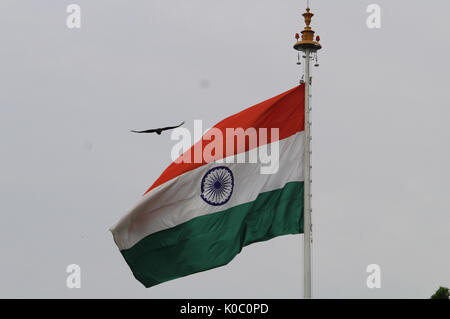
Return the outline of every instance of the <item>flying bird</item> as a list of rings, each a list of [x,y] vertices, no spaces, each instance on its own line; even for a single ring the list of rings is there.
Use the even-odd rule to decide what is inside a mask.
[[[141,131],[130,130],[132,131],[130,132],[137,133],[156,133],[160,136],[163,131],[177,128],[183,125],[185,122],[183,121],[182,123],[177,126],[172,126],[160,128],[152,129]]]

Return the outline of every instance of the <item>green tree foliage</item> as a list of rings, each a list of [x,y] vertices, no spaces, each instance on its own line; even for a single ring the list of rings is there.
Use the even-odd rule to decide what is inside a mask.
[[[445,287],[439,287],[439,288],[431,297],[431,299],[450,299],[450,289]]]

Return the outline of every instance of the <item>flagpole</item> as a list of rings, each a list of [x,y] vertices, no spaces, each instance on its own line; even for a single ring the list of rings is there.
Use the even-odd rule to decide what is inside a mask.
[[[311,83],[310,68],[310,49],[305,49],[305,115],[304,122],[305,126],[304,165],[304,299],[311,299],[312,295],[311,286],[312,277],[311,268],[312,259],[311,252],[311,237],[312,233],[311,212],[311,158],[310,143],[311,139],[310,120],[310,87]]]
[[[306,26],[302,32],[302,38],[294,45],[294,49],[304,52],[305,97],[304,140],[304,205],[303,209],[304,231],[304,298],[308,299],[312,298],[312,260],[311,247],[312,243],[311,200],[311,131],[310,111],[311,109],[310,103],[311,93],[310,94],[311,80],[310,69],[311,55],[321,49],[318,36],[314,42],[314,31],[310,28],[311,19],[314,14],[310,13],[309,2],[304,16]],[[298,41],[300,35],[295,34]]]

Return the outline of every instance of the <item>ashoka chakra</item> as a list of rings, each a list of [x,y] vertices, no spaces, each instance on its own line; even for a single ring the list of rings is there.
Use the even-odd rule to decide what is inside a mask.
[[[211,169],[206,173],[202,180],[201,187],[201,198],[207,203],[214,206],[219,206],[225,204],[231,198],[234,186],[234,178],[231,170],[227,167],[223,166],[219,166]]]

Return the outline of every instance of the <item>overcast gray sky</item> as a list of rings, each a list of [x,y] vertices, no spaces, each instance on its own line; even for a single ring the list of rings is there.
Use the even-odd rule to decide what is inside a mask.
[[[168,298],[302,298],[301,236],[286,236],[246,247],[229,265],[146,289],[134,279],[107,229],[129,210],[170,162],[171,135],[134,135],[128,130],[175,124],[184,119],[189,129],[196,118],[211,126],[225,117],[296,86],[300,71],[295,63],[294,34],[303,28],[302,16],[306,1],[245,0],[165,0],[139,1],[97,0],[49,1],[4,0],[0,2],[0,164],[0,238],[2,253],[0,268],[0,297],[79,298],[103,297]],[[319,54],[320,68],[314,69],[313,108],[313,150],[314,296],[320,298],[427,298],[441,285],[450,286],[450,166],[450,97],[449,28],[450,3],[446,1],[325,0],[312,2],[313,24],[325,47]],[[66,6],[72,2],[81,5],[81,30],[66,28]],[[66,266],[73,263],[81,265],[82,289],[66,288]],[[367,6],[372,3],[381,5],[382,29],[367,29]],[[380,264],[382,288],[368,290],[366,266]]]

